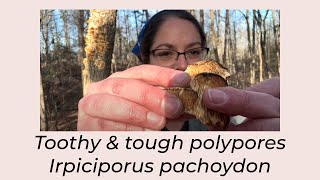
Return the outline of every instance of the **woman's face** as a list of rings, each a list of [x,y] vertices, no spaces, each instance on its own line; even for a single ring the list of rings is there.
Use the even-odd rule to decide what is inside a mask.
[[[174,17],[171,17],[163,23],[155,36],[154,41],[151,47],[151,51],[154,51],[150,55],[150,64],[167,67],[183,71],[187,68],[188,64],[192,64],[200,60],[192,57],[197,54],[198,50],[201,46],[201,38],[199,33],[195,26],[190,21]],[[184,53],[184,52],[188,51],[187,60],[183,54],[180,54],[176,60],[177,54],[176,52]]]

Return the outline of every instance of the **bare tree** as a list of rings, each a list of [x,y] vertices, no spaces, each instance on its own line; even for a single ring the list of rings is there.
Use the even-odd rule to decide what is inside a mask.
[[[145,15],[146,21],[148,21],[150,17],[148,11],[149,10],[143,10],[143,11]]]
[[[190,9],[187,11],[195,17],[195,10],[194,9]]]
[[[42,82],[41,73],[40,75],[40,130],[43,131],[49,130],[48,129],[48,120],[46,114],[46,109],[45,107],[44,96]]]
[[[227,23],[226,29],[227,27],[227,33],[228,31],[227,35],[229,46],[227,49],[227,54],[228,52],[227,58],[229,71],[232,73],[234,73],[235,60],[234,55],[234,44],[232,40],[232,35],[230,19],[231,18],[230,13],[230,9],[228,12],[228,15],[226,19]],[[233,14],[233,11],[231,11],[231,14]]]
[[[88,23],[88,30],[86,36],[86,46],[85,50],[86,54],[86,57],[83,61],[84,67],[82,72],[83,88],[83,94],[86,94],[89,83],[90,84],[93,82],[99,81],[105,78],[110,75],[111,67],[111,62],[113,51],[115,35],[116,27],[116,20],[117,10],[91,10],[91,14]]]
[[[215,27],[214,29],[215,15],[215,10],[210,10],[211,27],[212,38],[212,40],[211,38],[213,51],[214,53],[214,57],[216,61],[220,62],[219,53],[218,55],[217,41],[218,41],[216,36]]]
[[[269,10],[267,10],[264,17],[262,17],[260,10],[256,10],[255,12],[254,10],[254,17],[256,21],[259,28],[258,33],[258,53],[260,61],[259,66],[260,66],[259,70],[260,70],[259,76],[259,80],[261,81],[268,76],[268,71],[269,71],[267,62],[266,57],[266,23],[265,25],[266,18],[268,14]]]
[[[138,38],[139,31],[138,24],[138,20],[136,19],[138,19],[137,15],[138,11],[136,10],[133,11],[135,23],[136,29],[136,35]]]
[[[272,16],[273,30],[274,40],[276,52],[276,54],[277,64],[276,62],[277,67],[276,67],[278,71],[279,74],[280,70],[279,72],[280,62],[280,40],[279,42],[280,34],[280,23],[278,24],[276,24],[276,10],[272,10]]]
[[[221,15],[220,10],[216,10],[215,14],[216,26],[217,32],[216,30],[217,49],[219,50],[221,39],[220,41],[221,36],[220,32],[221,26]],[[222,61],[221,55],[219,55],[220,63],[224,63]],[[220,50],[222,51],[221,48]]]
[[[234,19],[233,24],[233,51],[232,53],[233,57],[233,61],[236,61],[237,59],[237,38],[236,23]]]
[[[256,54],[256,20],[257,19],[253,18],[252,23],[253,24],[252,27],[252,53],[253,55]],[[256,12],[256,10],[253,10],[253,14],[257,13]]]
[[[49,55],[50,57],[49,51],[50,47],[49,34],[49,28],[52,18],[52,16],[53,10],[41,10],[40,13],[40,29],[42,36],[42,37],[44,44],[45,57],[41,58],[41,59],[46,61],[44,62],[48,62],[49,58],[50,59]]]
[[[129,16],[128,11],[125,15],[124,21],[125,29],[125,39],[123,43],[124,43],[125,52],[124,53],[124,58],[127,62],[128,58],[128,55],[130,51],[129,45],[130,43],[131,33],[130,29],[131,27],[130,23],[131,24],[129,21]]]
[[[223,60],[223,64],[228,67],[229,67],[229,63],[227,58],[228,58],[230,57],[227,57],[228,51],[228,42],[230,38],[229,39],[230,33],[229,29],[230,31],[229,15],[229,10],[226,10],[225,21],[225,30],[224,39],[225,37],[224,43],[224,47]]]
[[[71,47],[70,39],[69,24],[69,14],[67,10],[61,10],[60,13],[61,11],[61,16],[63,21],[64,33],[66,46],[69,50]]]
[[[238,11],[242,14],[246,21],[247,32],[247,36],[248,46],[249,57],[251,57],[253,53],[252,51],[251,36],[250,21],[249,10],[246,10],[246,11],[245,15],[242,11]]]
[[[82,62],[85,56],[84,47],[85,49],[85,40],[84,36],[85,28],[85,20],[86,22],[85,15],[85,10],[78,10],[76,11],[75,12],[75,17],[74,17],[76,24],[78,32],[78,46],[79,50],[78,57],[78,61],[81,65],[82,69],[83,67],[83,66]]]
[[[60,30],[59,30],[57,21],[60,20],[56,17],[58,16],[53,16],[53,25],[52,32],[53,30],[52,35],[52,41],[54,41],[50,44],[54,44],[54,52],[53,56],[56,56],[54,57],[57,61],[58,60],[60,59],[61,45],[61,35]]]
[[[120,21],[120,16],[121,15],[117,15],[117,23],[116,34],[115,49],[117,50],[116,53],[115,59],[122,59],[123,57],[122,47],[123,41],[122,43],[123,38],[122,31],[122,27]],[[117,13],[119,14],[119,12]]]
[[[200,24],[202,29],[204,29],[204,10],[200,10],[200,19],[199,17]]]

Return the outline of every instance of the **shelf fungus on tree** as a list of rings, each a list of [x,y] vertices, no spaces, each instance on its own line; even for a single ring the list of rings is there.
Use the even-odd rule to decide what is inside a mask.
[[[202,101],[202,96],[205,89],[210,88],[223,87],[228,86],[227,79],[230,75],[226,68],[225,68],[214,60],[204,60],[196,63],[192,65],[189,65],[185,71],[191,76],[190,88],[173,87],[169,88],[165,88],[168,92],[173,94],[179,97],[183,104],[185,113],[193,115],[204,124],[211,130],[224,130],[229,123],[229,116],[225,114],[218,112],[213,111],[206,108]]]

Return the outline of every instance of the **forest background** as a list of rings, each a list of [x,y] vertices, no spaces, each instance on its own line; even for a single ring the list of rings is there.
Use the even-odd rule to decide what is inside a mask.
[[[140,64],[139,60],[130,52],[136,42],[138,34],[147,20],[160,10],[152,9],[144,10],[40,10],[40,43],[41,99],[40,130],[45,131],[61,131],[76,130],[77,118],[77,108],[78,102],[82,97],[90,83],[104,79],[114,72],[121,71]],[[217,61],[229,69],[231,77],[228,83],[231,86],[242,89],[268,78],[280,76],[280,10],[187,10],[197,18],[206,34],[207,45],[210,49],[208,57]]]

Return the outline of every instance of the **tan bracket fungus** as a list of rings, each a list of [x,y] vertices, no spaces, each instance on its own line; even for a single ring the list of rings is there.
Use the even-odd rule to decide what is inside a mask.
[[[184,109],[185,113],[193,115],[204,124],[211,130],[224,130],[229,123],[229,116],[225,114],[218,112],[213,111],[206,108],[202,101],[202,96],[205,89],[210,88],[223,87],[228,86],[227,79],[230,75],[226,68],[225,68],[214,60],[204,60],[196,63],[192,65],[189,65],[185,71],[191,76],[190,88],[181,88],[179,87],[165,88],[167,91],[179,97],[184,105]]]

